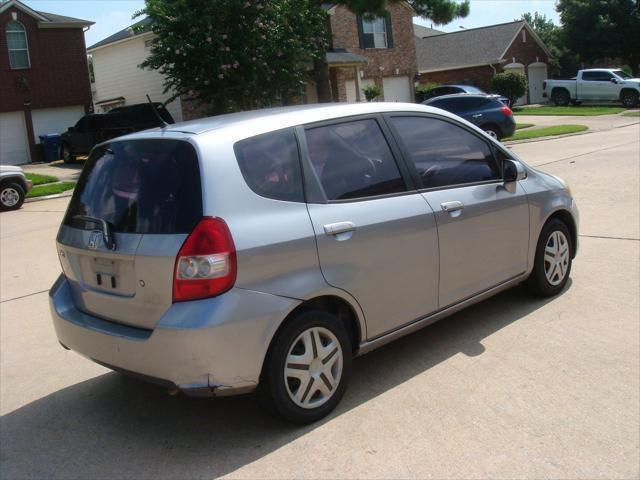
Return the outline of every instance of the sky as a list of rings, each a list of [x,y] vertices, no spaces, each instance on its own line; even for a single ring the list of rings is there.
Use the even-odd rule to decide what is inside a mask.
[[[144,0],[22,0],[26,4],[36,10],[48,12],[94,21],[95,23],[85,34],[86,45],[89,46],[134,23],[132,16],[134,12],[144,7]],[[522,13],[539,11],[559,25],[559,18],[555,8],[555,0],[470,0],[470,15],[463,19],[456,20],[445,26],[433,26],[437,29],[448,32],[456,31],[462,28],[472,28],[512,21],[520,17]],[[430,27],[430,20],[416,18],[415,22]]]

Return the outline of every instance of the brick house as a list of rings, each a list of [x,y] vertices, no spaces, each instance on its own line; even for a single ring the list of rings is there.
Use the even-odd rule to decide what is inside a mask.
[[[84,30],[94,22],[33,10],[18,0],[10,0],[0,4],[0,164],[21,164],[40,159],[39,135],[50,133],[60,133],[72,125],[91,108],[92,100],[84,37]]]
[[[414,98],[414,81],[417,71],[415,41],[413,23],[413,10],[407,2],[389,2],[386,16],[368,19],[356,15],[342,5],[335,5],[328,8],[332,38],[332,48],[326,56],[329,64],[333,96],[335,101],[349,102],[364,100],[361,89],[368,84],[375,83],[382,88],[382,100],[411,102]],[[355,88],[359,83],[360,89]]]
[[[489,92],[491,79],[496,73],[507,71],[519,72],[527,77],[529,85],[527,93],[516,103],[538,103],[543,101],[542,92],[542,83],[547,77],[547,66],[551,55],[545,45],[525,21],[517,21],[507,23],[434,35],[416,39],[416,49],[420,83],[461,84],[472,84]]]

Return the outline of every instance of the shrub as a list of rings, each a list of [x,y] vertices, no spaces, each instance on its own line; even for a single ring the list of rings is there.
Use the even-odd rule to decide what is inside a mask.
[[[495,75],[492,79],[491,86],[493,91],[506,97],[510,100],[510,104],[513,105],[517,99],[525,95],[527,88],[527,80],[525,76],[516,72],[506,72]]]
[[[416,102],[420,103],[425,100],[425,96],[429,90],[440,86],[440,84],[433,82],[429,82],[425,84],[420,84],[415,87],[415,96]]]
[[[382,92],[380,86],[374,83],[365,86],[362,90],[364,94],[367,101],[370,102],[381,95]]]

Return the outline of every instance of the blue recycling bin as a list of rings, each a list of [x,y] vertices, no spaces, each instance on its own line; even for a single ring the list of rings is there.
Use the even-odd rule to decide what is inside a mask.
[[[39,136],[42,147],[43,145],[44,157],[44,161],[47,163],[60,159],[60,151],[61,135],[56,133],[54,134],[48,134]]]

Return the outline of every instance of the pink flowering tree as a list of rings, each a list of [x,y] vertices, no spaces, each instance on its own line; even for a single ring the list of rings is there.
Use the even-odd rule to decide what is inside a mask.
[[[147,15],[151,20],[151,29],[155,34],[150,55],[140,67],[158,70],[165,78],[165,92],[173,92],[172,99],[185,94],[205,107],[211,114],[256,108],[283,103],[303,93],[305,83],[309,79],[314,61],[323,56],[328,44],[326,13],[307,0],[267,0],[263,1],[219,0],[146,0],[146,7],[135,15]]]

